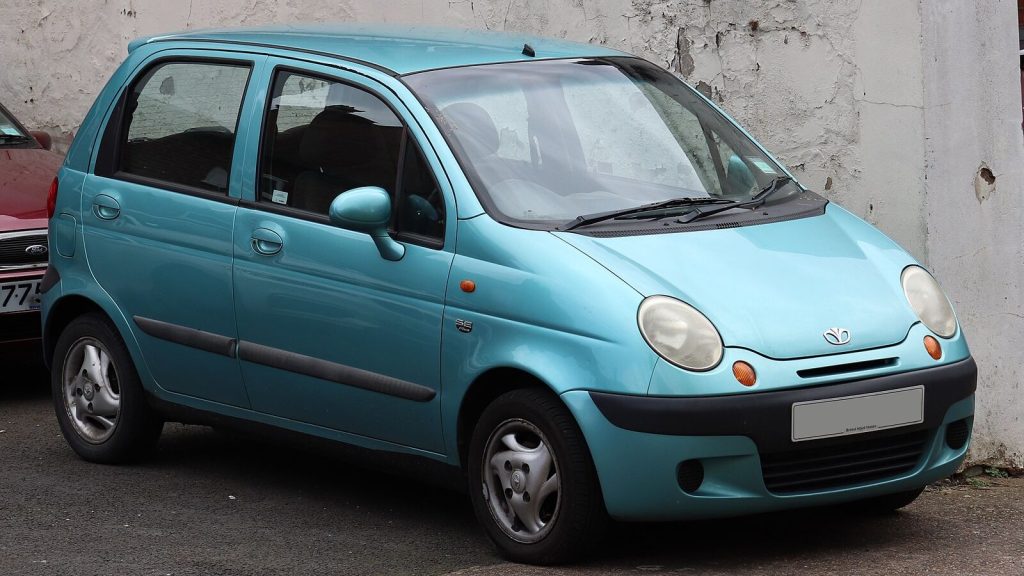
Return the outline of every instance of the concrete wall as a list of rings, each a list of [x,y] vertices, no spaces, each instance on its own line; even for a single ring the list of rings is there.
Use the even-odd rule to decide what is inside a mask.
[[[640,55],[676,72],[721,103],[810,185],[883,229],[934,270],[958,309],[983,375],[973,456],[1024,465],[1024,404],[1015,402],[1021,384],[1024,353],[1014,349],[1024,334],[1024,307],[1020,295],[1022,267],[1021,161],[1024,157],[1016,60],[1016,22],[1010,0],[631,0],[336,0],[88,1],[68,5],[54,0],[6,0],[0,10],[0,38],[7,38],[0,75],[0,97],[28,124],[62,133],[73,131],[100,86],[123,57],[127,41],[136,36],[179,29],[299,21],[386,21],[525,31],[613,46]],[[984,163],[996,178],[994,188],[978,176]]]
[[[1015,18],[1016,2],[1004,0],[984,2],[929,2],[922,5],[924,61],[925,166],[927,209],[927,255],[929,264],[953,300],[981,371],[973,455],[1021,465],[1024,460],[1024,403],[1021,399],[1024,352],[1018,344],[1024,341],[1024,255],[1024,206],[1022,202],[1024,166],[1020,87],[1017,83],[1018,41]]]

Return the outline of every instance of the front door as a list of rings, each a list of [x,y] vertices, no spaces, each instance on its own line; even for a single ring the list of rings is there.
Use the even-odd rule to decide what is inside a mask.
[[[162,53],[125,87],[107,126],[94,171],[85,181],[83,192],[84,247],[97,282],[111,296],[131,326],[144,357],[144,366],[164,390],[233,406],[249,407],[234,351],[235,325],[231,270],[233,230],[240,185],[236,140],[247,83],[258,62],[246,55],[203,52]]]
[[[359,77],[328,68],[300,72],[281,63],[270,79],[253,199],[240,204],[234,234],[234,286],[241,367],[254,410],[306,423],[435,452],[443,450],[440,428],[440,334],[446,283],[453,256],[445,217],[448,192],[435,177],[436,158],[427,159],[417,144],[417,135],[402,118],[399,104],[387,101]],[[379,186],[391,194],[393,206],[392,235],[406,246],[404,257],[395,262],[382,258],[370,236],[334,227],[327,218],[329,204],[338,194],[360,186]]]

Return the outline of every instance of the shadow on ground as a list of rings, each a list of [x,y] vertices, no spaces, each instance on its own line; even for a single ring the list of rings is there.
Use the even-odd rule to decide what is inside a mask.
[[[673,572],[711,574],[847,573],[862,574],[977,574],[1022,573],[1024,549],[1020,527],[1024,486],[989,493],[963,488],[930,491],[903,512],[882,517],[859,516],[846,508],[790,512],[737,519],[671,524],[620,524],[588,563],[546,571],[529,567],[502,565],[476,525],[466,497],[453,478],[422,461],[373,456],[317,441],[169,423],[154,455],[135,465],[111,467],[80,461],[63,442],[56,425],[44,376],[26,371],[20,385],[0,387],[0,490],[0,574],[443,574],[595,574],[629,572]],[[98,544],[82,548],[82,532],[104,534]]]

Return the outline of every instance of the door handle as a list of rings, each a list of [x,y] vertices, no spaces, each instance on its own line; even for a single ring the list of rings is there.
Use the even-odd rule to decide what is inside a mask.
[[[103,220],[112,220],[117,218],[120,214],[120,205],[116,199],[105,194],[98,194],[93,199],[93,210],[96,216]]]
[[[251,239],[251,244],[252,248],[256,253],[267,256],[277,254],[282,250],[284,242],[281,236],[274,231],[264,228],[257,228],[252,232]]]

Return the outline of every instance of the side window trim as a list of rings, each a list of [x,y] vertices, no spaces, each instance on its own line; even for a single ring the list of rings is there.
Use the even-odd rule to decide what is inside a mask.
[[[409,141],[413,142],[417,151],[424,160],[430,176],[438,190],[443,190],[435,170],[426,159],[422,146],[409,128],[409,124],[387,96],[373,86],[324,72],[287,64],[275,64],[269,66],[263,78],[266,96],[261,117],[262,123],[255,132],[258,142],[255,164],[253,198],[240,200],[239,206],[303,220],[334,226],[327,216],[296,208],[277,205],[260,200],[266,149],[266,129],[270,122],[274,97],[273,90],[279,74],[288,73],[345,85],[368,93],[384,104],[402,125],[402,135],[399,164],[396,171],[396,197],[400,192],[405,170],[404,154]],[[394,202],[389,233],[394,239],[433,249],[444,249],[447,233],[442,231],[442,238],[427,237],[417,234],[394,230],[399,202]],[[446,202],[442,202],[443,218],[447,223],[449,209]],[[347,72],[355,73],[346,69],[341,69]]]
[[[405,179],[408,162],[409,145],[412,144],[413,151],[424,164],[428,175],[439,194],[442,189],[440,183],[434,170],[426,160],[422,147],[415,141],[415,137],[407,124],[403,121],[403,132],[399,154],[400,159],[396,181],[396,198],[402,195],[405,190]],[[395,202],[393,208],[392,221],[389,227],[389,232],[397,240],[425,246],[430,248],[439,249],[444,247],[446,233],[442,230],[441,238],[395,229],[395,225],[401,221],[403,210],[407,209],[403,202]],[[447,209],[442,195],[442,221],[447,222]]]
[[[118,171],[108,176],[103,176],[116,180],[164,190],[172,192],[211,200],[224,203],[236,205],[239,203],[239,198],[226,194],[222,194],[199,188],[177,183],[169,182],[162,180],[121,171]]]
[[[165,54],[143,63],[120,89],[110,112],[99,141],[99,149],[91,172],[97,176],[138,184],[231,204],[238,204],[239,198],[230,194],[231,187],[230,172],[228,189],[223,194],[200,188],[125,172],[120,169],[124,141],[128,130],[125,113],[128,98],[138,84],[148,78],[152,71],[165,64],[190,63],[236,66],[247,69],[247,76],[237,114],[232,147],[232,173],[234,169],[235,156],[241,147],[238,136],[244,110],[259,62],[257,59],[236,58],[217,56],[200,56],[189,54]]]

